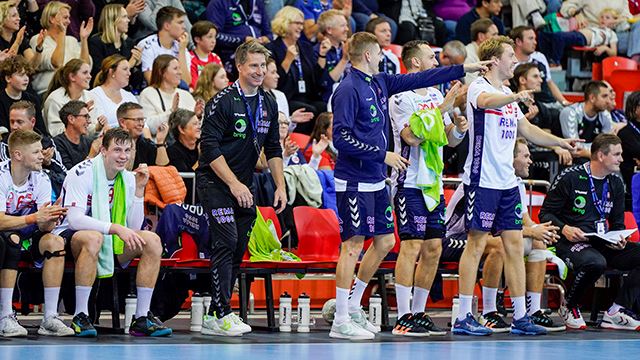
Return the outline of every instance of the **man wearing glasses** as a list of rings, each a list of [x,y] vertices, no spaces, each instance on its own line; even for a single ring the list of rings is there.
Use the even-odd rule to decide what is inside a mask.
[[[59,111],[60,118],[65,126],[65,131],[53,138],[55,144],[65,168],[70,169],[77,164],[86,159],[94,157],[97,153],[99,149],[101,141],[100,136],[92,142],[88,134],[91,121],[88,108],[85,102],[77,100],[72,100],[65,104]]]
[[[158,128],[156,135],[156,142],[146,138],[142,135],[145,125],[145,119],[142,106],[136,103],[130,102],[125,102],[119,106],[116,113],[118,120],[119,126],[129,132],[133,139],[134,145],[132,152],[133,165],[128,169],[136,169],[142,162],[151,165],[164,166],[169,164],[169,160],[166,149],[166,140],[169,129],[167,123],[162,123]]]

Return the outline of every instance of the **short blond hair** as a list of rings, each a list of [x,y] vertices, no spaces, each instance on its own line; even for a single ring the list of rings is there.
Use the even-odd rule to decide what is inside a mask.
[[[619,11],[613,8],[604,8],[599,12],[598,16],[601,16],[608,13],[612,15],[617,18],[621,15],[620,14]]]
[[[43,29],[47,29],[51,26],[50,19],[58,14],[62,9],[67,9],[70,13],[71,9],[71,5],[57,1],[52,1],[47,3],[43,10],[40,21],[41,25]]]
[[[31,130],[16,130],[11,132],[8,139],[8,143],[9,151],[10,155],[19,148],[33,144],[42,141],[42,136]]]
[[[300,17],[304,20],[304,15],[302,11],[295,7],[291,6],[285,6],[276,13],[273,20],[271,21],[271,25],[273,34],[281,37],[285,36],[287,31],[290,24],[294,21],[295,17]]]
[[[235,54],[235,64],[240,65],[244,64],[247,60],[247,55],[250,53],[255,53],[264,55],[266,60],[271,56],[271,52],[265,47],[256,40],[255,39],[251,39],[242,44],[236,49]]]
[[[501,45],[506,44],[514,48],[515,44],[514,44],[513,40],[506,36],[497,36],[497,37],[489,39],[485,41],[479,46],[478,53],[480,61],[491,60],[493,57],[500,58],[504,52],[504,47]]]
[[[7,1],[4,1],[0,2],[0,24],[3,24],[6,19],[7,19],[9,12],[11,8],[17,7],[15,3],[13,2]]]
[[[376,45],[379,45],[376,37],[374,34],[366,32],[358,32],[353,35],[349,40],[348,45],[349,53],[349,57],[352,62],[360,62],[363,55],[365,51],[369,50]]]
[[[317,21],[318,29],[319,33],[325,33],[328,28],[336,26],[337,22],[335,17],[340,17],[345,18],[344,14],[339,10],[334,9],[330,9],[320,14],[320,15]]]

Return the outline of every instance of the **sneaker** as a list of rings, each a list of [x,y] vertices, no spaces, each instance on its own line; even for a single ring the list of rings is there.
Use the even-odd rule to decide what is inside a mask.
[[[587,328],[586,324],[582,316],[580,311],[578,307],[569,308],[563,305],[558,309],[558,312],[565,324],[567,329],[578,330],[583,330]]]
[[[97,337],[97,332],[88,316],[82,312],[76,315],[75,315],[71,322],[71,326],[74,331],[76,336],[81,337]]]
[[[490,335],[494,332],[492,329],[485,327],[478,323],[474,317],[471,313],[467,313],[466,319],[462,320],[456,320],[452,328],[452,333],[456,335],[463,335],[486,336]]]
[[[237,325],[240,330],[243,334],[251,332],[252,330],[251,326],[243,322],[241,318],[234,313],[232,312],[230,315],[231,322],[232,320],[236,326]]]
[[[546,21],[545,20],[540,13],[540,12],[537,11],[531,14],[531,20],[532,24],[535,29],[538,29],[546,25]]]
[[[636,331],[640,330],[640,318],[633,312],[625,308],[622,308],[612,315],[609,315],[608,311],[605,311],[602,321],[600,325],[603,328],[608,329],[629,330]]]
[[[219,319],[218,319],[216,315],[205,315],[203,321],[201,332],[201,334],[206,335],[229,336],[234,337],[243,335],[242,328],[233,321],[232,317],[229,314]]]
[[[517,335],[547,335],[547,330],[543,327],[539,325],[534,324],[534,323],[529,315],[525,315],[525,316],[517,320],[513,320],[511,326],[511,333]]]
[[[415,323],[421,326],[428,331],[430,336],[442,336],[446,335],[446,330],[437,327],[433,321],[430,316],[423,312],[414,314],[413,318]]]
[[[333,322],[329,336],[332,338],[344,339],[353,340],[371,340],[375,338],[374,333],[368,331],[363,328],[355,323],[352,319],[350,319],[340,324],[335,321]]]
[[[495,333],[504,333],[509,332],[510,326],[506,323],[502,317],[497,311],[494,311],[480,316],[478,322],[485,327],[491,329]]]
[[[133,317],[132,321],[129,328],[129,334],[133,336],[137,336],[139,337],[144,336],[159,337],[170,336],[172,333],[172,329],[164,325],[160,319],[153,315],[152,311],[148,311],[146,316],[141,316],[137,318]]]
[[[381,330],[379,326],[376,326],[369,322],[365,312],[361,309],[357,312],[349,314],[351,319],[353,323],[365,330],[374,334],[379,333]]]
[[[14,312],[4,317],[0,318],[0,336],[7,337],[12,337],[27,336],[28,332],[24,327],[20,325]]]
[[[74,330],[69,327],[65,325],[61,318],[56,313],[55,315],[43,318],[40,326],[37,332],[39,335],[48,336],[58,336],[56,337],[72,336],[75,334]]]
[[[538,311],[531,315],[530,316],[534,324],[541,326],[549,332],[553,332],[564,331],[566,330],[566,326],[561,324],[556,324],[546,313],[539,309]]]
[[[403,315],[400,319],[398,319],[392,331],[392,334],[395,335],[415,337],[422,337],[429,336],[429,332],[424,328],[415,322],[412,314],[408,313]]]

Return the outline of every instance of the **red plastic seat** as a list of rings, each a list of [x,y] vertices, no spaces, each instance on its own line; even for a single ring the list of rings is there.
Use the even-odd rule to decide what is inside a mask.
[[[637,62],[631,59],[623,57],[608,57],[602,61],[602,80],[608,81],[614,71],[619,70],[638,70],[638,66]]]
[[[310,140],[310,139],[309,135],[302,134],[298,133],[290,133],[289,136],[290,140],[296,144],[297,144],[300,149],[305,149]]]
[[[341,240],[338,220],[333,210],[327,209],[318,209],[306,206],[298,206],[293,209],[294,220],[298,236],[298,248],[297,255],[304,261],[337,261],[339,256],[339,249],[341,244]]]
[[[639,227],[638,226],[632,212],[628,211],[625,211],[624,216],[625,229],[636,229]],[[630,236],[628,241],[633,242],[640,242],[640,235],[638,231],[635,232],[635,233]]]
[[[273,222],[279,240],[282,236],[282,231],[280,223],[277,215],[274,208],[272,207],[258,207],[258,209],[262,215],[265,220],[271,219]]]
[[[386,49],[386,50],[390,50],[394,55],[396,55],[399,61],[400,65],[400,73],[404,74],[407,72],[405,67],[402,61],[402,46],[400,45],[394,44],[390,44]]]
[[[611,73],[608,79],[605,75],[604,80],[608,81],[615,91],[616,93],[616,108],[621,109],[624,107],[624,93],[638,91],[640,88],[640,70],[616,70]]]

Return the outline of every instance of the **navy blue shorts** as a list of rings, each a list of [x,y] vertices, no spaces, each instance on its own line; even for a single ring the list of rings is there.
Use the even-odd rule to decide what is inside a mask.
[[[352,237],[359,235],[367,237],[392,233],[394,232],[394,226],[393,211],[390,201],[388,189],[386,188],[373,192],[360,192],[356,190],[348,190],[344,192],[336,192],[336,196],[339,218],[340,230],[342,241],[346,241]]]
[[[405,188],[399,188],[394,199],[395,209],[399,228],[398,232],[401,240],[407,240],[420,239],[424,240],[431,239],[440,239],[444,237],[445,233],[445,203],[444,196],[441,195],[439,204],[433,211],[429,211],[426,206],[421,189]]]
[[[499,235],[502,231],[511,230],[522,230],[522,220],[523,210],[519,191],[517,186],[510,189],[502,190],[489,189],[476,186],[472,186],[464,185],[465,196],[467,203],[467,209],[465,217],[465,225],[467,230],[475,230],[485,232],[489,232],[495,236]]]
[[[466,246],[467,240],[466,234],[455,234],[446,237],[442,241],[442,251],[440,259],[441,262],[459,262],[463,252]]]

